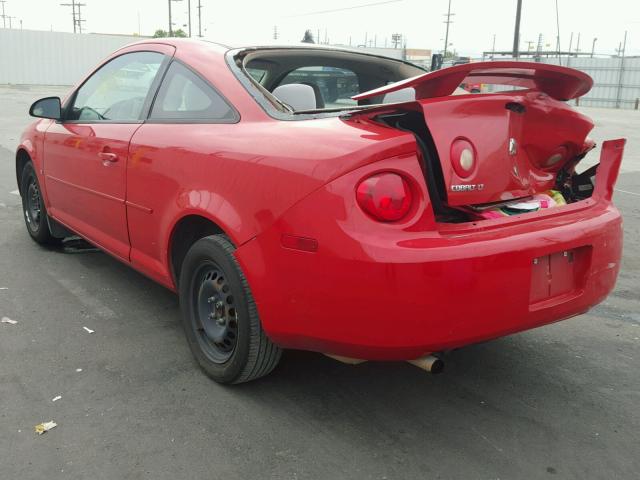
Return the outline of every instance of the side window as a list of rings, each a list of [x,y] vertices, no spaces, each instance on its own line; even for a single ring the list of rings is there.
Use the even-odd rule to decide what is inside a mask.
[[[316,97],[319,93],[326,108],[337,108],[357,105],[357,101],[351,99],[350,97],[360,92],[358,77],[353,71],[341,68],[322,66],[309,66],[296,69],[288,73],[280,83],[279,85],[295,83],[307,84],[313,87],[316,92]]]
[[[213,121],[224,122],[231,122],[236,121],[236,113],[225,100],[207,83],[197,75],[179,62],[174,61],[171,64],[163,81],[152,109],[150,119],[155,120]]]
[[[139,119],[146,98],[163,60],[164,55],[154,52],[135,52],[122,55],[111,60],[92,75],[78,90],[71,108],[66,119],[85,121],[135,121]]]

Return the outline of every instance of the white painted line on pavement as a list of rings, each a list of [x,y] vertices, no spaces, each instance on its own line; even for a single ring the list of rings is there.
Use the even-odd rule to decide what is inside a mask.
[[[640,193],[632,192],[615,188],[614,190],[618,192],[624,193],[636,196],[640,196]]]

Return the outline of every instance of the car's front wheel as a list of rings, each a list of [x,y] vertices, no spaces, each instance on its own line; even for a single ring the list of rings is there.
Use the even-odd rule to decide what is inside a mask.
[[[214,380],[221,383],[241,383],[261,377],[271,372],[277,364],[281,355],[281,349],[270,341],[262,329],[255,304],[245,276],[233,254],[235,248],[224,235],[213,235],[198,240],[189,250],[182,265],[179,281],[179,292],[185,333],[190,347],[202,369]]]
[[[51,233],[47,218],[47,211],[33,164],[29,160],[24,167],[22,172],[20,189],[22,198],[23,214],[28,232],[32,239],[41,244],[48,244],[55,243],[57,240]]]

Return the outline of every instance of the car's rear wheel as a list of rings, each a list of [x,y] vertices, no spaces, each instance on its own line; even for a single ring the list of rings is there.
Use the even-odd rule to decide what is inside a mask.
[[[51,233],[47,219],[47,212],[42,195],[40,187],[33,164],[29,160],[24,167],[21,178],[21,193],[24,219],[29,234],[33,240],[40,244],[51,244],[59,241]]]
[[[182,265],[179,281],[179,290],[184,328],[189,345],[200,366],[214,380],[221,383],[240,383],[252,380],[270,373],[277,364],[281,355],[281,349],[272,343],[262,329],[255,304],[246,279],[233,253],[235,248],[224,235],[213,235],[198,240],[189,250]]]

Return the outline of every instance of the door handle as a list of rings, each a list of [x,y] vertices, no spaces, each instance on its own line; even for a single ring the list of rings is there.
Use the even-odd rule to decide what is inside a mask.
[[[103,161],[104,164],[116,162],[118,161],[118,157],[117,154],[110,152],[102,152],[98,153],[99,158]]]

